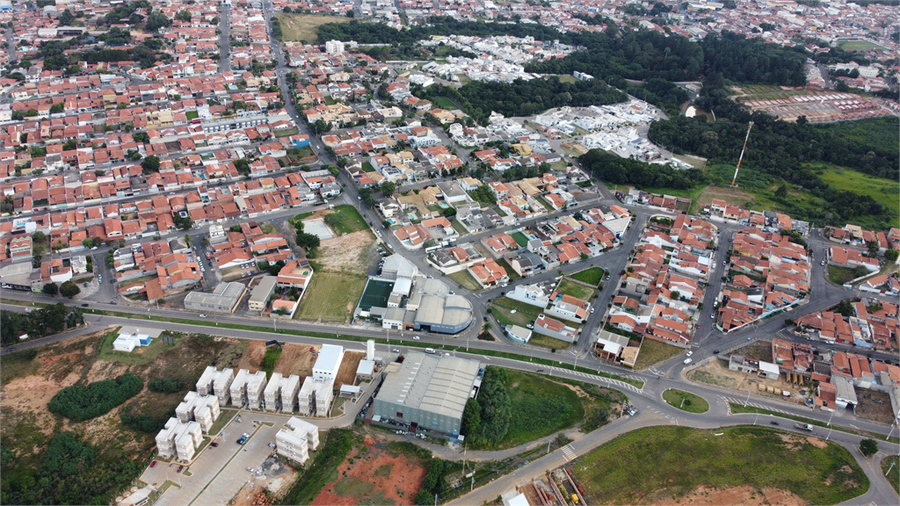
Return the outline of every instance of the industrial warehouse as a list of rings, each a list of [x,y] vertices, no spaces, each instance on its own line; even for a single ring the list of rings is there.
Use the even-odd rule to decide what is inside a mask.
[[[463,414],[467,401],[475,396],[480,385],[480,365],[477,361],[453,357],[415,352],[407,353],[405,360],[401,363],[394,362],[385,369],[386,377],[374,401],[373,422],[391,422],[407,425],[413,429],[434,431],[450,436],[453,441],[459,436]]]
[[[399,255],[393,255],[385,259],[381,275],[370,277],[354,315],[360,318],[374,318],[381,321],[383,329],[426,331],[435,333],[456,334],[466,329],[472,323],[472,305],[465,297],[452,294],[447,285],[440,281],[419,273],[415,265]]]

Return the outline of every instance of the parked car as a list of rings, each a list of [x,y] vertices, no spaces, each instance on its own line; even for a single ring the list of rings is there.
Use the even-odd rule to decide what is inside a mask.
[[[395,348],[391,350],[393,351],[392,352],[396,353],[400,353],[400,350]]]
[[[413,335],[412,338],[414,340],[420,340],[420,337],[416,335]]]
[[[80,305],[83,307],[89,307],[89,304],[88,303],[84,303]]]
[[[199,317],[202,318],[207,318],[207,315],[205,314],[200,314]]]
[[[692,359],[691,358],[687,358],[682,362],[686,365],[692,363]]]
[[[218,443],[216,442],[211,442],[210,445],[212,447],[218,447]]]
[[[692,351],[688,351],[686,354],[687,357],[691,357],[693,353]]]
[[[780,424],[776,421],[773,420],[769,422],[771,423],[769,424],[777,426]]]
[[[177,473],[183,472],[182,471],[184,468],[184,466],[182,465],[180,465],[177,470]]]
[[[156,467],[154,466],[158,463],[157,462],[156,460],[153,460],[150,465],[151,468]]]
[[[715,355],[719,354],[719,350],[714,350],[713,353]]]

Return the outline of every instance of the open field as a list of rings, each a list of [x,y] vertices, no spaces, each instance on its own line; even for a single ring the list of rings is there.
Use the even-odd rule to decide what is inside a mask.
[[[472,275],[467,271],[464,270],[453,273],[448,276],[449,277],[458,283],[463,287],[472,290],[480,290],[481,287]]]
[[[502,441],[501,446],[510,447],[525,443],[573,426],[584,419],[585,411],[582,399],[587,395],[563,383],[558,383],[547,377],[531,373],[509,370],[509,391],[511,414],[508,433]]]
[[[888,215],[893,218],[889,221],[890,226],[900,226],[900,182],[883,178],[879,178],[853,170],[825,164],[817,164],[812,167],[823,181],[836,188],[871,197],[889,209]]]
[[[327,322],[347,322],[351,316],[357,302],[365,286],[366,277],[359,274],[322,271],[315,273],[308,289],[310,293],[304,294],[294,319]]]
[[[198,335],[177,336],[176,346],[164,346],[156,351],[155,360],[146,361],[147,354],[135,362],[101,352],[101,348],[112,328],[98,328],[95,333],[44,347],[36,352],[4,357],[2,399],[0,409],[0,423],[3,427],[2,444],[5,453],[10,452],[9,464],[4,456],[2,480],[5,502],[20,504],[51,503],[90,504],[111,502],[116,492],[136,478],[147,464],[155,443],[153,434],[124,427],[120,418],[121,407],[127,407],[132,415],[144,415],[160,420],[167,419],[206,366],[234,367],[247,343]],[[47,406],[51,398],[64,387],[115,378],[130,371],[142,378],[145,383],[155,379],[173,379],[181,382],[182,390],[172,393],[155,393],[146,388],[120,406],[103,415],[79,423],[50,413]],[[67,476],[54,475],[54,471],[45,468],[45,455],[52,439],[62,433],[72,433],[79,444],[90,446],[96,456],[78,465],[82,472]],[[46,487],[21,487],[47,475],[54,476]],[[80,457],[66,453],[69,447],[58,458],[75,462]]]
[[[433,101],[434,105],[439,108],[449,110],[460,109],[453,101],[446,97],[438,96],[440,97],[436,97]]]
[[[669,389],[663,392],[663,399],[670,405],[684,411],[694,413],[706,413],[709,409],[709,405],[707,401],[700,396],[684,391],[673,389]]]
[[[388,445],[383,441],[377,441],[371,437],[366,437],[362,444],[355,445],[344,460],[329,476],[330,480],[309,504],[326,506],[375,505],[413,505],[426,471],[425,466],[417,459],[403,453],[388,451]]]
[[[246,369],[252,374],[256,373],[260,369],[260,365],[265,355],[266,351],[265,341],[261,340],[251,340],[249,343],[243,355],[237,365],[237,369]]]
[[[753,202],[754,196],[738,189],[708,185],[702,189],[694,203],[693,211],[697,212],[710,206],[713,199],[719,199],[724,200],[727,204],[743,208],[747,202]]]
[[[684,353],[685,349],[670,345],[651,339],[643,339],[634,370],[644,370],[660,362],[667,360],[672,357],[679,354]]]
[[[98,358],[109,361],[137,365],[145,365],[150,363],[161,353],[179,345],[181,338],[176,336],[174,345],[169,343],[164,342],[160,339],[154,339],[149,346],[135,348],[131,353],[113,350],[113,342],[118,335],[117,329],[105,335],[101,344]]]
[[[307,345],[290,343],[286,343],[282,345],[283,349],[282,353],[278,360],[273,371],[280,373],[285,377],[296,374],[302,377],[311,375],[313,366],[315,362],[315,358],[310,350],[311,346]]]
[[[851,281],[859,277],[866,275],[869,271],[862,266],[852,269],[845,267],[829,264],[827,267],[829,280],[834,283],[839,284],[843,284]]]
[[[596,291],[591,288],[571,281],[567,279],[563,279],[556,288],[556,292],[566,295],[569,295],[585,301],[590,301]]]
[[[338,235],[349,234],[360,231],[368,230],[368,226],[357,210],[352,205],[339,205],[334,208],[333,212],[325,214],[332,214],[336,215],[340,218],[332,224],[330,219],[326,218],[326,222]]]
[[[365,357],[365,353],[360,351],[352,351],[346,350],[337,375],[335,379],[335,385],[339,387],[342,384],[354,385],[355,383],[356,372],[360,361]]]
[[[584,485],[587,500],[592,504],[734,504],[754,505],[773,504],[793,505],[810,504],[835,504],[863,494],[869,487],[868,479],[849,452],[839,445],[808,436],[801,436],[759,427],[742,427],[714,430],[699,430],[681,427],[654,427],[631,432],[572,462],[573,475]],[[812,479],[817,486],[810,486]]]
[[[568,348],[572,344],[567,342],[551,337],[535,333],[533,333],[527,344],[553,349],[560,350]]]
[[[517,231],[509,234],[516,242],[519,247],[522,248],[526,247],[528,239],[523,233]]]
[[[350,18],[337,16],[325,16],[294,14],[276,13],[274,17],[278,18],[281,24],[283,34],[282,41],[306,41],[312,43],[317,40],[318,26],[329,23],[345,23],[350,21]]]
[[[371,247],[375,241],[375,237],[370,231],[366,230],[341,235],[322,241],[314,259],[314,267],[319,271],[314,276],[318,275],[321,270],[350,273],[364,275],[369,261],[369,257],[374,254]]]
[[[873,49],[884,49],[883,47],[877,44],[868,41],[862,40],[847,40],[839,43],[839,47],[844,50],[849,51],[867,51]]]
[[[504,297],[493,302],[491,306],[491,313],[501,325],[516,325],[524,327],[532,322],[543,311],[539,307]],[[511,310],[516,310],[514,314],[510,313]]]
[[[596,287],[600,283],[605,272],[605,270],[599,267],[592,267],[568,276],[569,278],[589,284]]]

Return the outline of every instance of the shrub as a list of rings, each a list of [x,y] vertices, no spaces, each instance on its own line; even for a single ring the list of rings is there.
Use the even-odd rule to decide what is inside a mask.
[[[143,379],[132,373],[126,373],[113,380],[104,380],[91,383],[87,386],[75,385],[62,389],[51,400],[48,406],[50,411],[75,421],[82,421],[101,416],[139,393],[143,387]]]
[[[151,381],[148,383],[148,387],[152,392],[161,393],[172,393],[180,391],[183,387],[182,381],[171,379],[156,379]]]

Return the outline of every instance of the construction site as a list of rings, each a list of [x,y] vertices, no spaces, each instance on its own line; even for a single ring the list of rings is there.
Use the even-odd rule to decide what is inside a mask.
[[[570,469],[566,468],[559,468],[529,483],[519,486],[515,492],[510,492],[501,497],[504,505],[513,506],[519,506],[524,504],[546,506],[561,506],[589,504],[586,499],[583,486],[574,478]]]
[[[829,91],[805,91],[761,95],[757,97],[750,95],[738,97],[737,102],[748,107],[753,111],[762,111],[786,121],[795,122],[801,116],[805,116],[809,123],[820,123],[871,118],[894,115],[892,111],[876,100],[855,94]]]

